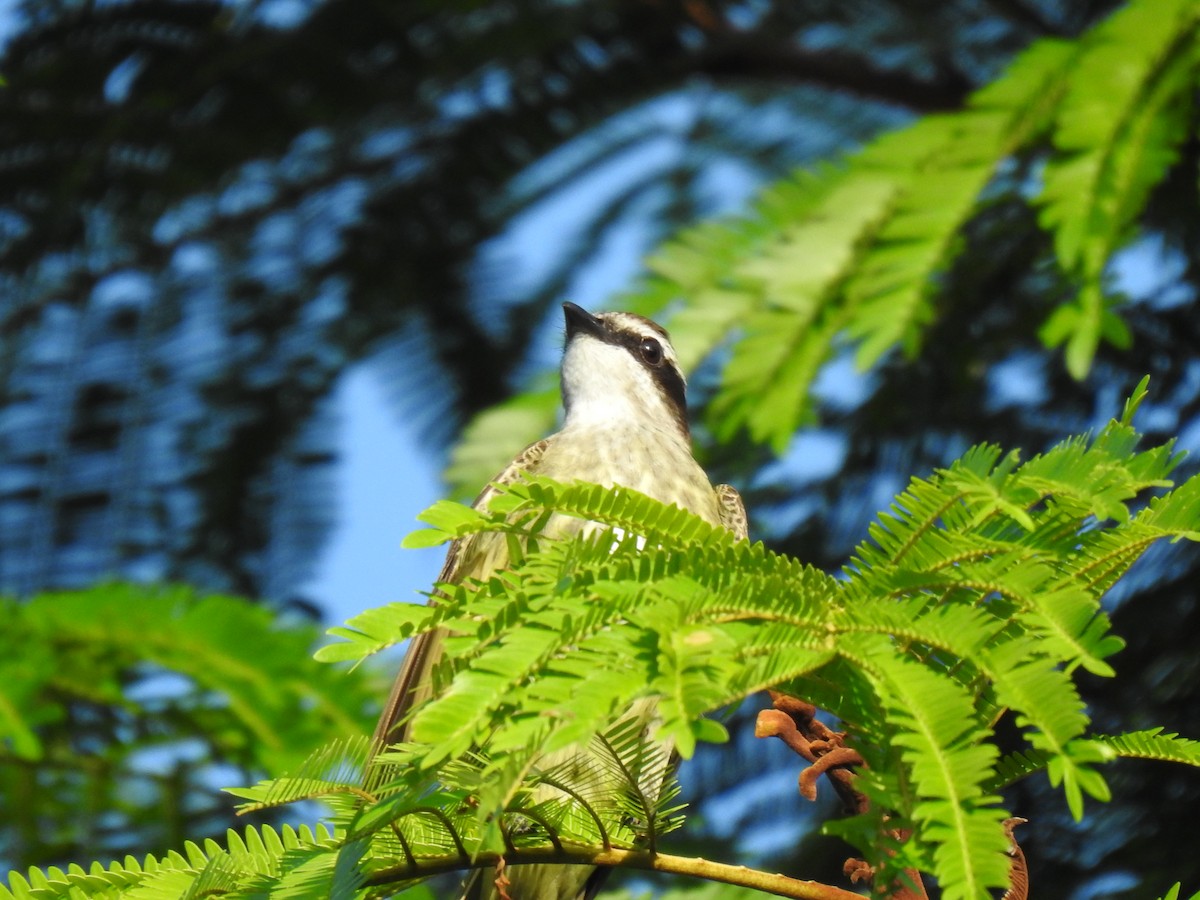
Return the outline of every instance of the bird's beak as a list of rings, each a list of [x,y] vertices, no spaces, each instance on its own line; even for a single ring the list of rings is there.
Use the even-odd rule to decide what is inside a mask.
[[[566,326],[566,333],[568,342],[578,334],[588,334],[599,337],[604,333],[604,326],[602,321],[579,306],[570,302],[564,302],[563,307]]]

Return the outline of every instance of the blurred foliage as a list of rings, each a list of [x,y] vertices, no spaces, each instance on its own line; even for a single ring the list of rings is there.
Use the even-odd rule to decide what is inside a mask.
[[[690,2],[406,2],[85,4],[28,0],[0,69],[0,315],[0,577],[20,558],[41,560],[21,591],[69,583],[64,564],[73,536],[115,548],[103,571],[133,574],[144,547],[161,549],[154,575],[288,600],[327,530],[331,493],[319,477],[329,448],[305,446],[304,428],[346,363],[375,353],[393,381],[397,413],[440,443],[461,420],[533,378],[550,298],[583,294],[601,271],[699,216],[735,210],[753,185],[923,113],[954,111],[1036,37],[1074,38],[1116,4],[1089,0]],[[839,340],[813,382],[811,416],[778,457],[740,431],[719,445],[704,427],[696,431],[711,472],[747,495],[756,538],[831,570],[847,559],[868,518],[914,474],[944,464],[980,439],[1038,450],[1064,434],[1099,427],[1146,372],[1155,388],[1141,425],[1155,441],[1179,434],[1184,449],[1200,447],[1200,385],[1194,116],[1152,140],[1175,151],[1141,209],[1117,209],[1108,250],[1087,259],[1049,237],[1027,200],[1040,189],[1041,156],[1005,160],[962,225],[935,287],[915,360],[887,353],[863,376]],[[1034,885],[1051,897],[1093,889],[1146,899],[1174,878],[1200,884],[1200,860],[1189,852],[1200,788],[1193,779],[1118,767],[1111,780],[1118,800],[1074,827],[1032,781],[1010,805],[1039,811],[1026,838]],[[1110,602],[1116,627],[1131,643],[1115,661],[1121,686],[1083,684],[1097,723],[1161,724],[1200,735],[1200,676],[1189,639],[1200,631],[1195,554],[1177,546],[1150,553]],[[698,754],[700,794],[725,801],[688,839],[780,849],[803,835],[779,826],[779,785],[765,751],[735,732],[731,754]],[[1056,307],[1118,313],[1132,340],[1125,350],[1100,343],[1089,376],[1078,382],[1035,333]],[[697,406],[713,394],[727,351],[719,348],[691,378]],[[147,504],[144,518],[86,516],[109,494]],[[116,436],[117,469],[82,484],[93,451]],[[175,427],[132,449],[124,437],[180,409]],[[1150,64],[1148,86],[1190,77],[1191,59],[1171,56],[1183,73]],[[1080,106],[1079,127],[1148,127],[1158,118],[1096,121]],[[1088,203],[1100,193],[1063,191],[1041,215],[1055,229],[1055,203]],[[20,416],[44,411],[44,442],[17,432]],[[270,578],[280,534],[300,562]],[[1106,138],[1063,130],[1055,139],[1065,161],[1079,139]],[[182,462],[150,480],[145,474],[169,448]],[[14,506],[29,506],[39,529],[12,523]],[[1122,70],[1097,57],[1089,72],[1103,81]],[[809,838],[793,853],[837,861]],[[1098,278],[1107,300],[1077,293]],[[1131,113],[1167,97],[1140,93]],[[1125,92],[1090,96],[1119,105]],[[1059,170],[1062,186],[1081,173]]]
[[[216,792],[256,774],[285,772],[301,764],[314,746],[344,734],[365,733],[376,710],[378,686],[360,674],[336,673],[311,661],[311,651],[320,631],[308,621],[278,618],[261,605],[226,596],[202,596],[186,588],[108,584],[85,591],[40,595],[28,601],[0,600],[0,803],[7,812],[0,823],[0,859],[6,865],[51,863],[182,846],[183,839],[222,832],[232,821],[233,806]]]
[[[630,259],[685,222],[738,205],[754,185],[918,111],[953,108],[1012,51],[1043,30],[1074,30],[1096,13],[1089,2],[1061,10],[1052,21],[1035,12],[877,2],[871,12],[831,3],[557,2],[538,0],[378,3],[189,2],[29,3],[17,7],[18,28],[0,62],[8,87],[0,97],[0,422],[14,440],[0,443],[0,522],[15,524],[0,543],[0,587],[16,593],[84,584],[108,573],[182,581],[241,594],[293,601],[330,524],[328,427],[311,423],[347,363],[374,354],[389,375],[398,415],[439,443],[449,439],[456,421],[507,396],[530,368],[530,338],[543,332],[547,300],[582,289],[621,254]]]
[[[703,223],[664,244],[647,263],[652,273],[639,292],[621,298],[623,306],[654,315],[675,304],[671,330],[684,367],[692,368],[722,347],[727,355],[705,417],[717,440],[725,444],[740,433],[781,455],[800,427],[815,421],[813,383],[835,355],[851,353],[859,371],[871,370],[898,348],[911,360],[920,356],[928,330],[949,304],[969,300],[939,289],[966,246],[959,236],[966,223],[1003,203],[1029,203],[1040,211],[1039,222],[1051,234],[1058,269],[1075,290],[1050,308],[1037,335],[1050,348],[1064,345],[1066,369],[1077,379],[1086,378],[1102,342],[1126,350],[1132,340],[1110,266],[1115,254],[1133,241],[1148,196],[1176,163],[1195,118],[1198,7],[1190,0],[1133,2],[1072,44],[1055,38],[1040,41],[1021,54],[1001,77],[969,97],[962,111],[929,116],[873,141],[849,159],[773,184],[756,199],[751,214],[725,224]],[[516,452],[549,429],[554,419],[558,396],[546,391],[516,398],[469,426],[450,473],[458,490],[483,482]]]

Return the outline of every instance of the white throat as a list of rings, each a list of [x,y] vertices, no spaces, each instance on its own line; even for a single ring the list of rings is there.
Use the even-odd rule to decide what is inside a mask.
[[[652,432],[673,433],[689,444],[687,436],[681,432],[672,409],[653,377],[626,349],[586,336],[579,336],[571,341],[564,355],[562,370],[563,390],[568,403],[564,429],[640,429]]]

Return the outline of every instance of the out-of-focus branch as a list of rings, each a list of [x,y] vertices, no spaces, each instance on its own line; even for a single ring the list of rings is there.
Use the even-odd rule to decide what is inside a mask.
[[[948,74],[939,79],[923,79],[901,70],[881,67],[868,56],[831,49],[807,49],[790,42],[771,45],[764,44],[761,34],[751,38],[716,42],[697,62],[696,71],[716,77],[742,77],[792,83],[806,83],[909,109],[921,113],[959,109],[973,87],[967,80]]]

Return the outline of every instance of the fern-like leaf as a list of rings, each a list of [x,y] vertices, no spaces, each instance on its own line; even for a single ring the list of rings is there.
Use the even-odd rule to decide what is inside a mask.
[[[172,851],[161,857],[148,856],[141,860],[129,857],[104,867],[94,862],[88,871],[73,865],[66,872],[54,866],[46,870],[30,869],[26,876],[10,872],[7,888],[0,883],[0,900],[78,900],[82,897],[130,900],[161,900],[219,895],[252,897],[264,878],[273,883],[281,872],[290,869],[289,855],[324,852],[335,846],[335,837],[325,826],[275,829],[264,826],[240,832],[227,831],[225,847],[210,839],[201,847],[189,841],[182,853]]]
[[[1042,338],[1050,347],[1065,343],[1068,370],[1079,379],[1085,376],[1101,339],[1123,348],[1129,345],[1130,335],[1102,281],[1109,258],[1130,237],[1131,226],[1150,192],[1177,158],[1179,146],[1187,135],[1192,94],[1195,86],[1194,37],[1198,13],[1191,0],[1130,3],[1088,35],[1074,62],[1069,86],[1057,113],[1053,139],[1058,152],[1045,169],[1041,221],[1053,233],[1059,262],[1081,285],[1074,303],[1058,308],[1042,329]]]

